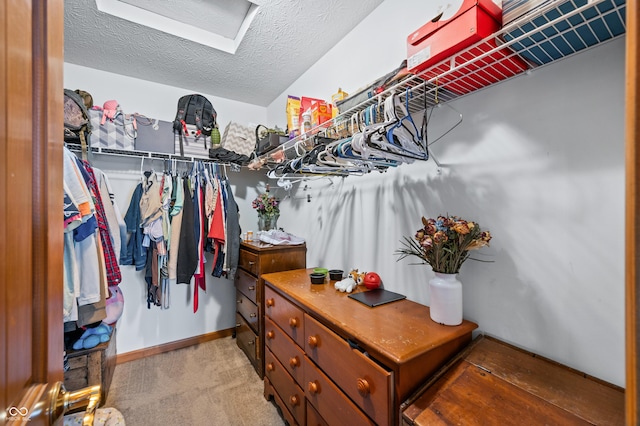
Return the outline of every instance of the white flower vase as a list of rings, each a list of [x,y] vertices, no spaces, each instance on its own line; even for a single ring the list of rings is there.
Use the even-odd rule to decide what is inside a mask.
[[[451,274],[435,272],[435,277],[429,280],[430,300],[430,316],[433,321],[445,325],[454,326],[462,323],[463,316],[462,291],[462,284],[457,278],[457,274]]]

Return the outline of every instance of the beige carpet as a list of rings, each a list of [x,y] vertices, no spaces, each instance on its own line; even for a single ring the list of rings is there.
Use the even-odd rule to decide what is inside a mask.
[[[263,398],[263,383],[232,337],[226,337],[194,346],[117,365],[113,377],[105,407],[114,407],[124,415],[127,426],[148,425],[214,425],[281,426],[285,424],[273,403]]]

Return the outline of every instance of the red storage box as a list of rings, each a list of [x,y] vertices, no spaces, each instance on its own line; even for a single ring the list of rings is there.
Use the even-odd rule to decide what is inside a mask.
[[[528,64],[509,48],[502,48],[480,59],[478,57],[497,48],[496,39],[492,38],[461,54],[456,55],[459,51],[464,50],[490,36],[501,28],[502,10],[491,0],[465,0],[460,8],[451,19],[435,19],[422,27],[408,37],[408,66],[410,73],[421,74],[424,79],[438,78],[435,82],[458,94],[464,94],[513,76],[528,69]],[[449,57],[453,58],[449,61],[441,62]],[[440,63],[437,67],[433,66]]]
[[[409,72],[416,74],[459,51],[476,43],[501,29],[502,9],[491,0],[464,0],[460,7],[450,19],[444,19],[446,11],[424,25],[419,29],[408,36],[407,43],[407,66]]]

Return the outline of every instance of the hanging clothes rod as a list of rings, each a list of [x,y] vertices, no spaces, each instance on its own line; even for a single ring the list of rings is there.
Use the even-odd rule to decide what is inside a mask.
[[[191,163],[198,161],[209,163],[219,164],[225,166],[230,166],[233,171],[234,166],[241,167],[247,167],[225,162],[220,162],[220,161],[204,157],[190,157],[173,154],[130,150],[120,150],[97,147],[92,147],[87,151],[91,154],[97,154],[123,157],[148,159],[153,160],[167,160]],[[81,152],[81,146],[76,144],[66,144],[67,148],[74,153]]]

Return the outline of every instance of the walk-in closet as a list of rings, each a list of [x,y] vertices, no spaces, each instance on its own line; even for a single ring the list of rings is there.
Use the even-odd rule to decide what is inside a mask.
[[[7,424],[145,425],[150,424],[229,425],[638,424],[637,277],[638,1],[634,0],[369,0],[362,2],[223,1],[57,0],[45,2],[2,2],[2,110],[0,266],[3,275],[0,296],[0,415]]]

